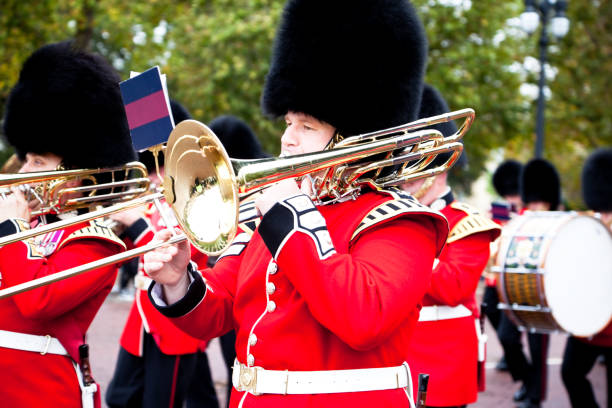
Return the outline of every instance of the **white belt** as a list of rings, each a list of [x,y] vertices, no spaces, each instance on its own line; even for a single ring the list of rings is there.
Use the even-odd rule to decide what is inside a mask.
[[[73,366],[75,370],[79,383],[81,391],[82,405],[83,408],[95,408],[95,394],[97,391],[97,386],[95,382],[89,385],[85,385],[84,382],[83,375],[79,366],[79,365],[73,362]]]
[[[9,348],[20,350],[35,352],[39,352],[41,355],[50,354],[64,355],[67,356],[67,352],[58,339],[55,338],[48,335],[43,336],[0,330],[0,347]]]
[[[138,289],[147,291],[148,289],[151,284],[153,280],[150,278],[140,273],[135,276],[134,281],[134,286]]]
[[[248,367],[235,360],[232,375],[232,382],[235,388],[240,391],[247,391],[253,394],[321,394],[353,392],[407,388],[407,393],[412,399],[412,386],[409,365],[405,362],[399,367],[341,370],[311,371],[291,371],[267,370],[260,367]]]
[[[421,309],[419,317],[419,321],[434,321],[458,318],[463,317],[471,316],[472,313],[466,306],[462,305],[454,306],[456,307],[433,305],[435,306],[426,306]]]

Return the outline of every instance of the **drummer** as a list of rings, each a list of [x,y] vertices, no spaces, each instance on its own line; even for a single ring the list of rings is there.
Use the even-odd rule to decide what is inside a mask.
[[[568,393],[572,407],[599,407],[596,402],[591,384],[587,377],[599,356],[604,356],[607,370],[607,392],[608,406],[612,405],[610,392],[612,377],[611,369],[612,357],[612,323],[592,338],[580,338],[573,336],[569,336],[565,348],[561,372],[564,385]],[[612,185],[609,180],[612,176],[612,148],[603,148],[595,151],[586,160],[582,173],[582,195],[587,207],[599,213],[601,221],[612,229]]]
[[[539,408],[546,395],[547,368],[546,364],[549,341],[549,334],[528,333],[527,337],[530,351],[531,361],[528,361],[523,351],[521,340],[521,333],[506,314],[502,314],[498,329],[498,336],[502,345],[508,368],[514,381],[522,381],[522,386],[513,394],[513,400],[518,403],[520,408]],[[544,159],[532,159],[523,167],[520,177],[520,186],[521,198],[524,204],[523,211],[554,211],[559,208],[561,193],[560,179],[557,171],[551,163]]]

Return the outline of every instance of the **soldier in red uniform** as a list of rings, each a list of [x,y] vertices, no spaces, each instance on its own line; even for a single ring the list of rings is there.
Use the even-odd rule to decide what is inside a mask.
[[[603,355],[606,363],[607,389],[607,406],[612,408],[612,399],[610,394],[612,379],[612,323],[592,338],[581,338],[569,336],[565,348],[562,366],[562,378],[570,399],[573,408],[590,408],[599,406],[596,402],[592,387],[587,375],[593,367],[598,357]],[[588,208],[598,212],[602,221],[612,229],[612,186],[609,182],[612,178],[612,148],[601,148],[592,153],[586,160],[582,173],[582,188],[583,198]]]
[[[479,361],[484,362],[484,341],[479,320],[480,312],[474,295],[481,275],[488,262],[490,243],[496,239],[501,232],[499,226],[466,204],[456,201],[447,182],[447,173],[426,179],[404,184],[401,188],[417,197],[421,203],[439,211],[448,219],[450,232],[446,245],[434,264],[432,278],[425,296],[415,332],[408,345],[408,361],[412,369],[413,380],[416,381],[419,373],[430,374],[426,403],[428,407],[456,407],[475,402],[477,398]],[[448,106],[440,94],[431,86],[425,84],[421,104],[421,118],[449,112]],[[445,136],[454,133],[458,128],[451,122],[436,126]],[[438,156],[430,166],[438,166],[451,155]]]
[[[287,179],[269,188],[249,206],[263,215],[256,229],[246,224],[212,269],[202,270],[203,280],[189,261],[188,245],[168,246],[145,254],[145,269],[157,283],[148,290],[160,310],[188,332],[200,338],[212,338],[235,328],[237,335],[231,406],[254,407],[409,406],[411,394],[405,344],[411,338],[434,262],[446,239],[448,225],[443,216],[397,190],[362,191],[360,195],[327,202],[314,201],[309,197],[311,183]],[[290,0],[286,6],[262,100],[265,114],[284,117],[287,127],[281,139],[282,155],[321,151],[335,138],[359,134],[406,123],[417,118],[426,53],[424,30],[412,6],[407,1],[358,1]],[[162,231],[156,235],[159,240],[168,239],[170,232]]]
[[[4,133],[23,163],[22,172],[55,170],[60,166],[67,169],[116,166],[135,159],[118,85],[119,78],[110,65],[100,57],[74,49],[70,42],[46,45],[31,55],[23,65],[18,82],[10,93],[4,120]],[[52,406],[59,407],[92,407],[100,404],[99,392],[88,371],[83,348],[87,329],[112,287],[116,276],[116,267],[111,265],[0,300],[0,396],[3,406],[12,407]],[[26,240],[6,245],[0,249],[0,288],[7,288],[118,253],[126,247],[110,229],[94,221],[77,224]],[[21,192],[16,190],[0,202],[0,235],[4,236],[42,224],[68,218],[74,214],[47,214],[31,220],[29,203]]]

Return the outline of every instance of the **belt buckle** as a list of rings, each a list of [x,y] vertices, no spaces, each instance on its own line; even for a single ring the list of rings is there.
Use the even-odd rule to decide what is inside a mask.
[[[250,367],[240,364],[239,382],[238,391],[245,391],[249,392],[254,395],[260,395],[256,393],[257,379],[257,371],[256,367]]]

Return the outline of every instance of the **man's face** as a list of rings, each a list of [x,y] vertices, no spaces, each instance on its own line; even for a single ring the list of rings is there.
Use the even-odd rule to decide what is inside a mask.
[[[531,202],[526,205],[527,210],[534,211],[549,211],[551,210],[550,205],[549,203],[542,201],[533,201],[535,202]]]
[[[36,154],[38,153],[27,153],[23,164],[19,172],[19,173],[43,171],[56,170],[62,159],[58,156],[52,153]]]
[[[288,112],[285,116],[285,121],[287,126],[281,138],[281,156],[285,156],[322,151],[331,139],[335,131],[334,127],[327,123],[320,121],[309,115],[293,112]]]

